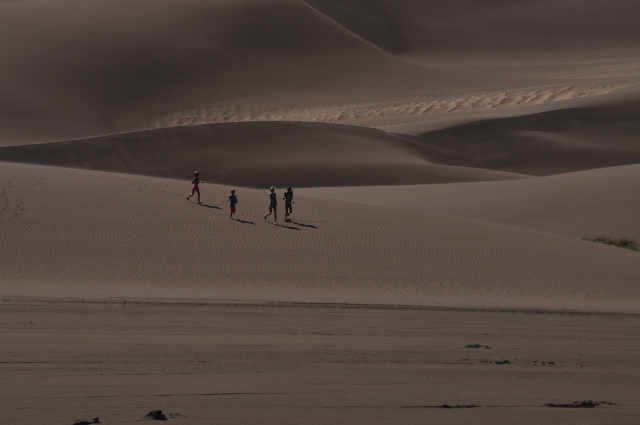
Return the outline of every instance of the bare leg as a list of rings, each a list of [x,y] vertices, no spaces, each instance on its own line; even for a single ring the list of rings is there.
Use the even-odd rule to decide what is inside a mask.
[[[269,209],[269,213],[264,216],[264,220],[266,221],[267,217],[271,215],[273,212],[274,216],[274,222],[277,223],[277,207],[275,206],[271,206],[270,204]]]

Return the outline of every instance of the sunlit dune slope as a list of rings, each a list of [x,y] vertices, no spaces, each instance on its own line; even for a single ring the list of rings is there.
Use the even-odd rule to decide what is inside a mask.
[[[637,212],[640,208],[640,197],[636,195],[640,176],[640,164],[600,169],[515,181],[466,183],[442,185],[423,185],[388,187],[316,188],[306,190],[309,194],[320,197],[367,204],[443,214],[523,227],[579,238],[604,236],[640,239],[640,222],[637,218]]]
[[[469,168],[431,164],[415,146],[414,140],[373,129],[314,123],[279,123],[262,122],[217,124],[161,129],[82,140],[43,144],[37,144],[0,148],[0,160],[166,177],[189,179],[194,170],[199,170],[206,181],[251,187],[286,186],[324,186],[437,183],[512,179],[525,177],[516,174]]]
[[[304,189],[296,190],[293,222],[278,226],[261,221],[268,203],[267,190],[238,189],[238,221],[229,220],[226,202],[230,187],[202,184],[202,206],[185,200],[189,183],[165,179],[49,167],[0,163],[0,238],[0,278],[3,294],[69,297],[133,296],[182,298],[393,303],[504,306],[640,310],[640,290],[636,281],[640,273],[640,253],[521,228],[447,216],[306,197]]]

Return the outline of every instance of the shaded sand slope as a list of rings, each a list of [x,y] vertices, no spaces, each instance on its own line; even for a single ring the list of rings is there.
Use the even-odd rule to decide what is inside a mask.
[[[372,129],[338,125],[302,123],[274,123],[262,122],[217,124],[161,129],[75,141],[0,148],[0,160],[100,170],[185,179],[190,179],[193,170],[200,170],[205,181],[253,187],[278,186],[317,186],[407,184],[494,180],[524,178],[516,174],[477,169],[431,164],[409,139]]]
[[[636,194],[640,177],[640,164],[593,170],[517,181],[439,185],[388,187],[325,188],[309,189],[304,192],[319,197],[442,214],[482,220],[490,222],[513,225],[581,238],[602,236],[635,238],[640,240],[640,223],[637,218],[637,213],[640,209],[640,197]]]
[[[163,179],[3,163],[0,168],[2,187],[0,229],[3,242],[0,247],[0,285],[2,294],[75,297],[118,296],[222,298],[238,299],[431,304],[439,302],[455,305],[481,305],[640,310],[640,288],[636,285],[640,270],[640,256],[635,252],[529,230],[440,215],[365,206],[304,196],[304,190],[297,191],[295,221],[283,227],[262,222],[261,217],[266,205],[266,191],[239,190],[239,221],[228,220],[225,204],[228,187],[203,185],[203,207],[183,199],[189,183]]]
[[[153,125],[157,117],[210,102],[247,102],[267,110],[270,105],[349,100],[412,93],[417,89],[442,85],[449,77],[405,62],[379,49],[297,0],[174,0],[158,2],[143,1],[55,0],[43,2],[5,2],[0,5],[0,39],[12,41],[0,43],[0,113],[3,117],[0,132],[1,144],[59,140],[143,129]]]
[[[492,119],[470,123],[421,134],[420,138],[424,144],[428,156],[437,162],[454,165],[484,168],[534,175],[548,175],[601,167],[640,163],[640,95],[637,90],[614,98],[603,104],[594,101],[592,105],[551,111],[518,117]]]
[[[604,2],[596,0],[577,2],[570,0],[544,0],[533,2],[510,2],[491,0],[444,2],[440,1],[406,0],[400,3],[383,0],[352,0],[337,2],[330,0],[304,0],[309,4],[359,35],[386,50],[395,54],[420,57],[424,61],[434,62],[452,60],[468,64],[472,58],[479,67],[484,63],[535,62],[539,65],[542,58],[552,58],[561,63],[574,59],[589,61],[626,57],[640,54],[640,31],[636,20],[640,13],[640,4],[621,0]]]
[[[412,136],[396,135],[368,128],[318,123],[281,122],[229,123],[169,128],[47,144],[0,147],[0,160],[100,170],[185,179],[197,168],[213,182],[258,188],[272,183],[279,186],[337,186],[440,183],[501,180],[521,178],[525,175],[550,175],[582,170],[640,163],[640,96],[636,89],[595,100],[584,99],[581,106],[527,115],[474,122]]]
[[[637,24],[638,5],[624,0],[575,2],[508,2],[462,0],[453,5],[445,2],[411,0],[401,2],[349,0],[344,2],[285,0],[171,0],[156,2],[141,0],[56,0],[1,2],[0,49],[0,144],[28,143],[86,137],[165,126],[186,124],[184,119],[167,119],[188,111],[219,110],[223,106],[247,108],[259,117],[277,107],[279,111],[316,106],[405,101],[440,95],[456,98],[454,93],[582,82],[593,79],[607,83],[620,78],[637,78],[639,35]],[[479,65],[508,68],[508,72],[480,71]],[[514,61],[535,61],[535,67],[513,67]],[[411,56],[429,65],[420,66],[405,60]],[[226,112],[224,120],[242,119]]]

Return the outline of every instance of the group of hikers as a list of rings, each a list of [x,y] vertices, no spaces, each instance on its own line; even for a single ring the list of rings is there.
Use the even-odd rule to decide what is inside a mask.
[[[277,224],[277,196],[275,192],[275,187],[271,187],[269,195],[269,205],[268,212],[264,217],[265,222],[273,213],[275,223]],[[285,222],[291,222],[290,216],[293,210],[292,205],[294,203],[293,198],[293,192],[291,187],[288,187],[283,196],[283,200],[285,201]],[[187,198],[188,201],[195,194],[197,194],[198,200],[198,204],[201,204],[199,184],[204,182],[199,179],[199,172],[196,171],[192,180],[192,187],[191,194]],[[229,219],[234,219],[234,215],[236,212],[236,206],[238,199],[235,194],[235,190],[231,190],[228,200],[230,211]]]

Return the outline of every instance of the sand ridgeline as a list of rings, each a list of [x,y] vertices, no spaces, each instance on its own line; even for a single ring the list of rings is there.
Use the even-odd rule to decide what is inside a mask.
[[[120,2],[71,0],[62,2],[4,2],[0,19],[0,37],[15,40],[0,46],[2,60],[0,110],[4,118],[0,134],[1,143],[26,143],[88,137],[149,128],[161,117],[211,102],[252,103],[264,109],[283,104],[333,103],[356,99],[380,99],[414,92],[429,81],[433,84],[447,82],[446,72],[426,69],[408,63],[377,48],[298,0],[266,0],[167,1],[153,4],[143,0]]]
[[[640,39],[635,18],[638,6],[626,1],[586,1],[577,8],[572,0],[512,5],[492,1],[470,2],[444,6],[438,2],[408,1],[399,7],[377,2],[350,1],[343,4],[321,0],[215,0],[165,1],[153,4],[143,0],[124,2],[67,0],[42,2],[20,1],[3,2],[0,17],[0,38],[13,41],[0,46],[0,112],[4,118],[0,130],[1,145],[77,139],[165,126],[259,118],[289,120],[301,110],[318,111],[336,111],[345,118],[375,103],[385,111],[397,104],[421,103],[415,110],[429,107],[434,99],[453,99],[436,105],[436,110],[465,109],[475,101],[473,94],[497,90],[506,105],[524,97],[553,98],[559,91],[547,87],[610,87],[637,81]],[[496,107],[495,95],[486,100]]]
[[[539,176],[620,165],[640,163],[640,150],[637,142],[640,132],[638,121],[640,114],[640,93],[635,89],[610,97],[590,99],[591,105],[562,109],[517,117],[484,120],[420,134],[419,138],[430,148],[432,160],[453,165],[478,167]]]
[[[575,2],[544,0],[533,3],[507,3],[488,0],[450,4],[418,0],[403,1],[402,7],[384,0],[353,0],[346,2],[334,2],[330,0],[304,0],[309,4],[354,33],[388,52],[404,57],[421,59],[421,63],[466,62],[474,61],[479,68],[488,64],[524,64],[547,65],[550,58],[565,65],[561,59],[586,61],[596,58],[614,60],[629,54],[637,54],[640,35],[635,19],[640,11],[640,6],[623,2],[584,1],[577,8]]]
[[[420,145],[418,140],[373,129],[317,123],[261,122],[216,124],[159,129],[83,140],[5,147],[0,147],[0,160],[7,161],[99,170],[172,178],[187,179],[193,170],[199,170],[212,182],[250,187],[264,187],[266,178],[273,184],[279,186],[322,186],[438,183],[514,179],[527,177],[518,174],[438,164],[429,161],[428,155],[437,156],[440,150]]]

